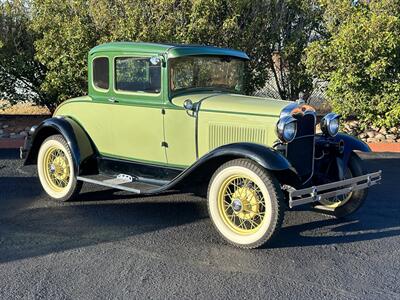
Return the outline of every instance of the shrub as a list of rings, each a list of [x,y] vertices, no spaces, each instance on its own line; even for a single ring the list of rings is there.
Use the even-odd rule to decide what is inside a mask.
[[[363,121],[364,126],[372,125],[379,126],[393,126],[399,123],[400,113],[400,2],[396,0],[366,1],[343,1],[321,0],[320,4],[324,10],[324,31],[319,40],[310,44],[306,51],[307,56],[305,62],[310,75],[329,81],[327,96],[334,109],[345,117],[354,116]]]

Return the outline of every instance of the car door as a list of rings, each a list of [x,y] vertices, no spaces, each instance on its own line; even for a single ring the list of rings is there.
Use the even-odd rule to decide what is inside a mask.
[[[150,162],[157,164],[166,164],[166,158],[165,148],[161,146],[163,141],[163,124],[161,86],[160,82],[161,74],[159,61],[154,60],[152,65],[150,61],[151,57],[125,56],[119,62],[119,67],[116,71],[115,57],[117,57],[117,53],[100,53],[89,56],[89,97],[84,100],[75,100],[68,105],[68,110],[64,115],[71,115],[87,132],[99,153],[103,156],[130,160]],[[62,109],[58,109],[62,116]]]
[[[165,149],[163,146],[163,124],[161,82],[161,60],[150,57],[137,55],[127,55],[121,56],[117,54],[113,58],[113,88],[108,99],[109,105],[109,115],[112,116],[112,122],[108,123],[109,129],[109,144],[103,148],[105,155],[147,163],[166,164],[166,158]]]
[[[185,168],[196,162],[196,118],[188,113],[183,107],[183,102],[185,98],[181,97],[173,100],[175,101],[166,107],[164,120],[165,128],[165,139],[168,146],[166,149],[168,166],[172,167],[178,167]]]

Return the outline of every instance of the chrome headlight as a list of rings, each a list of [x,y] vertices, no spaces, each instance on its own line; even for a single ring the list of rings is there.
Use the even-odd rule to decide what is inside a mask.
[[[340,115],[333,113],[329,113],[323,117],[320,123],[320,126],[323,133],[332,137],[336,136],[339,130],[339,128],[340,122],[339,124]]]
[[[287,143],[291,142],[295,137],[297,132],[297,120],[291,116],[287,115],[280,118],[277,124],[277,134],[280,140]]]

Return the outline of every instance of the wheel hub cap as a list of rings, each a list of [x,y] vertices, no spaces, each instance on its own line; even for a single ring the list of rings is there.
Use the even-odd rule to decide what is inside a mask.
[[[242,203],[239,199],[235,199],[232,203],[232,207],[233,209],[236,213],[241,211],[242,209]]]
[[[234,202],[233,204],[233,208],[237,214],[240,218],[248,220],[253,218],[256,214],[260,212],[260,206],[255,192],[252,188],[252,187],[245,186],[236,190],[236,191],[233,196],[237,196],[240,200],[239,201],[241,206],[239,210],[235,210],[234,206]]]

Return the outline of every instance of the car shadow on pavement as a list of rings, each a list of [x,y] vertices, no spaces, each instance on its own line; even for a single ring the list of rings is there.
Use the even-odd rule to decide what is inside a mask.
[[[281,229],[279,236],[270,247],[275,248],[280,248],[306,246],[341,244],[379,239],[387,237],[396,236],[400,235],[400,226],[398,221],[393,220],[389,221],[384,224],[380,221],[363,218],[350,218],[346,220],[331,219],[315,221],[308,223],[297,225],[289,226]]]
[[[18,149],[0,149],[0,160],[6,159],[10,159],[15,160],[20,159],[20,153]]]
[[[22,207],[30,204],[37,197],[42,194],[41,190],[40,185],[38,178],[34,177],[4,177],[0,176],[0,216],[6,213],[12,212],[16,208]],[[1,162],[0,164],[0,170],[1,168]]]
[[[45,255],[52,253],[104,243],[119,241],[134,236],[178,226],[197,221],[206,217],[203,204],[196,202],[152,202],[135,203],[109,203],[99,204],[77,203],[65,205],[60,204],[56,206],[25,209],[11,216],[0,219],[0,263],[31,257]]]
[[[114,189],[104,188],[97,191],[92,191],[88,192],[83,190],[79,195],[78,199],[70,203],[90,202],[105,201],[116,200],[131,199],[144,198],[154,197],[154,195],[137,194],[133,194],[128,192],[121,191]],[[176,191],[166,191],[159,194],[155,197],[161,197],[176,194]]]
[[[78,202],[66,203],[59,203],[49,200],[44,194],[36,177],[0,177],[0,263],[58,252],[110,242],[122,241],[134,236],[138,239],[142,239],[141,235],[179,226],[208,218],[206,204],[202,199],[180,195],[167,195],[148,197],[127,194],[110,190],[94,190],[89,186],[85,186]],[[338,244],[373,240],[400,235],[399,173],[400,160],[384,160],[370,160],[370,170],[384,169],[383,183],[372,188],[365,204],[355,215],[343,220],[328,219],[318,214],[306,211],[306,207],[290,212],[290,217],[281,231],[277,240],[268,247],[279,248]]]

